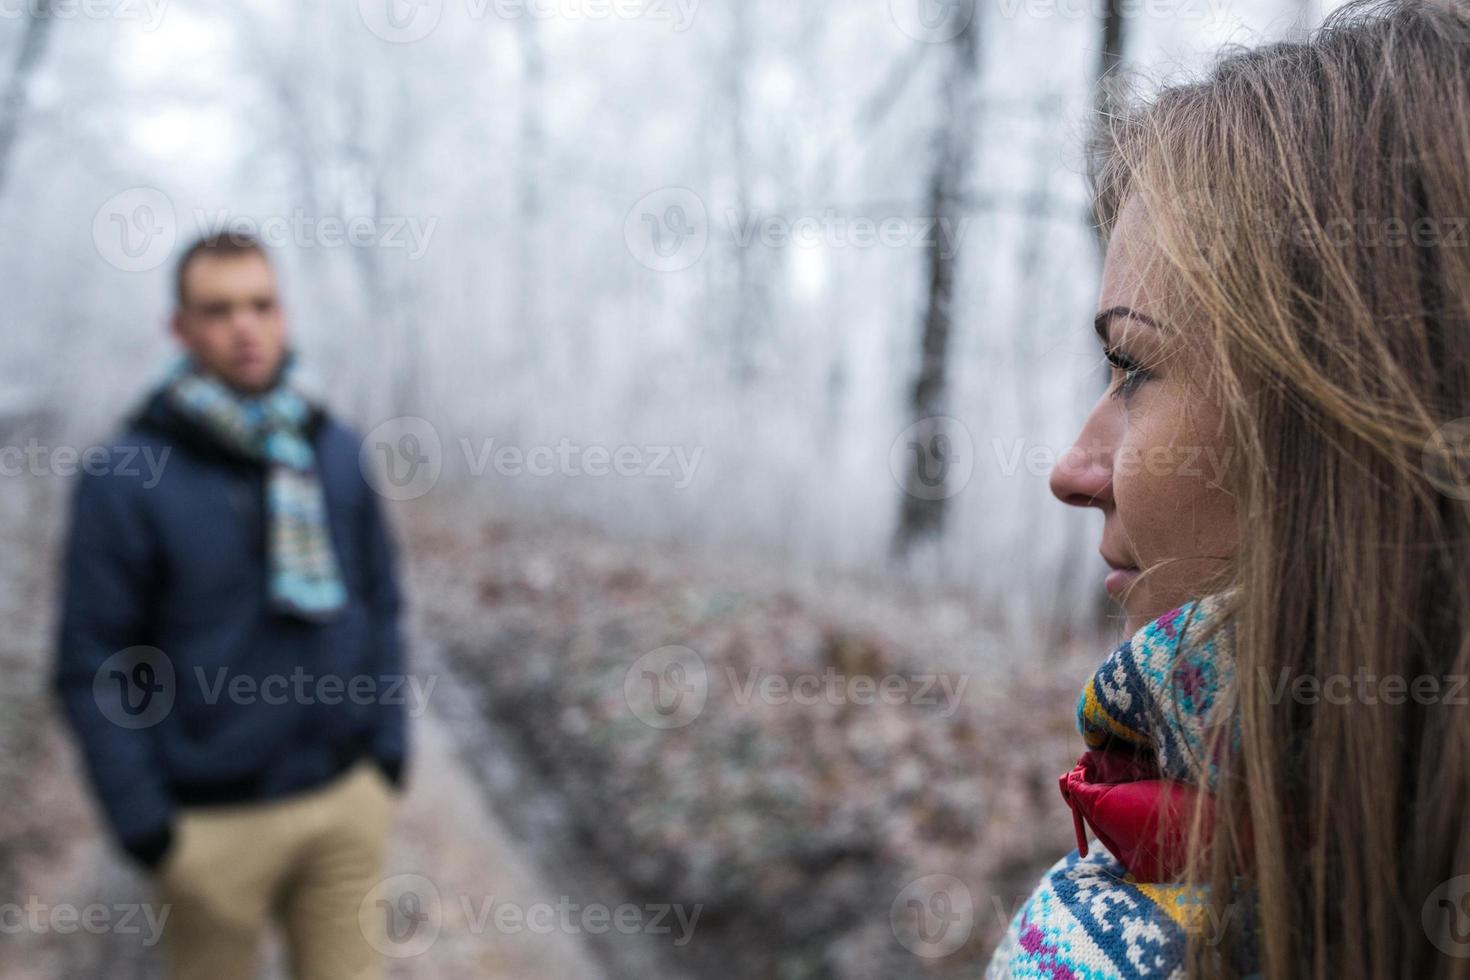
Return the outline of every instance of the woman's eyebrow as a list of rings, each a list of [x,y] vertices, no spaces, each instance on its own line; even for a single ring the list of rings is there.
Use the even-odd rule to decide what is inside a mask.
[[[1115,306],[1100,312],[1095,319],[1095,329],[1099,337],[1105,346],[1109,344],[1109,329],[1112,319],[1116,317],[1125,317],[1140,322],[1162,332],[1162,326],[1155,320],[1147,315],[1126,306]]]

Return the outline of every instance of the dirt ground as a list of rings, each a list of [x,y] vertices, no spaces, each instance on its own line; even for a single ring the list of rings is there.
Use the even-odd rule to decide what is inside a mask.
[[[673,548],[626,545],[604,535],[496,523],[479,530],[469,552],[495,556],[471,568],[461,550],[432,543],[460,535],[453,523],[427,529],[400,523],[414,613],[410,625],[412,670],[446,684],[413,722],[414,758],[384,877],[384,894],[401,895],[403,882],[428,881],[441,900],[434,940],[413,954],[387,960],[391,978],[651,978],[683,980],[684,975],[720,975],[701,960],[692,971],[648,948],[648,939],[593,936],[576,927],[497,926],[492,910],[509,905],[521,910],[590,900],[615,907],[630,897],[627,871],[637,855],[603,847],[601,872],[582,868],[577,857],[587,837],[567,799],[567,773],[538,773],[509,747],[517,718],[485,719],[485,706],[445,650],[527,616],[559,636],[592,636],[593,614],[662,630],[679,621],[731,623],[748,614],[752,630],[765,629],[771,580],[768,566],[694,565]],[[59,500],[46,488],[10,488],[0,498],[0,547],[23,560],[8,564],[0,597],[0,797],[0,905],[80,910],[100,906],[114,927],[90,931],[55,920],[0,921],[0,980],[127,980],[159,976],[159,952],[142,915],[123,928],[120,910],[149,903],[149,883],[104,840],[72,746],[44,686],[54,623]],[[1025,729],[1036,735],[1025,754],[978,752],[948,760],[950,766],[1007,758],[1004,770],[978,769],[984,826],[960,828],[951,843],[907,841],[915,855],[945,858],[956,847],[970,848],[986,887],[998,887],[995,870],[1025,847],[1048,853],[1069,843],[1071,827],[1046,778],[1073,751],[1070,715],[1076,688],[1066,675],[1082,670],[1093,644],[1084,638],[1041,671],[1013,666],[974,690],[981,747]],[[933,597],[921,608],[906,608],[904,595],[856,578],[836,590],[827,582],[790,585],[803,604],[884,644],[892,636],[931,663],[959,671],[975,649],[982,615],[955,598]],[[894,948],[884,914],[848,941],[849,953],[817,951],[827,961],[810,976],[868,976],[869,948]],[[958,778],[935,789],[934,813],[975,810]],[[869,787],[832,782],[826,791],[861,809]],[[283,978],[280,950],[273,941],[264,949],[264,977]],[[1025,855],[1009,887],[1024,887],[1034,862]],[[919,975],[936,976],[932,963],[909,961]],[[502,681],[512,681],[521,658],[518,648]],[[632,792],[614,776],[602,782]],[[659,795],[644,785],[645,801]],[[1045,683],[1016,679],[1044,675]]]

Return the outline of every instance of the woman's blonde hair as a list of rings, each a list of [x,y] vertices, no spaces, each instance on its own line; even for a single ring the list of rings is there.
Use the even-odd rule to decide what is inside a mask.
[[[1470,569],[1470,122],[1470,0],[1353,0],[1306,40],[1228,52],[1199,82],[1173,86],[1146,100],[1122,97],[1100,122],[1089,157],[1097,220],[1108,235],[1125,201],[1138,200],[1157,245],[1198,313],[1199,334],[1180,339],[1208,349],[1213,389],[1223,401],[1232,449],[1228,489],[1236,496],[1241,541],[1221,577],[1239,596],[1235,619],[1241,745],[1217,798],[1219,825],[1210,848],[1196,847],[1190,878],[1208,888],[1224,938],[1207,930],[1190,941],[1191,976],[1231,976],[1229,950],[1257,935],[1265,977],[1328,980],[1470,977],[1470,877],[1470,832]]]

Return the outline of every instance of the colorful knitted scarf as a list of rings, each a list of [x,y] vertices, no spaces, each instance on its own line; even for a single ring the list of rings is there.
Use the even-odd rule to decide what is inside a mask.
[[[1139,874],[1137,856],[1116,844],[1087,848],[1078,817],[1080,846],[1053,865],[1013,919],[986,972],[986,980],[1017,978],[1100,980],[1104,978],[1183,978],[1187,935],[1201,932],[1208,943],[1223,939],[1227,915],[1241,917],[1230,924],[1249,940],[1226,952],[1243,977],[1258,973],[1255,903],[1247,896],[1209,904],[1201,890]],[[1088,751],[1088,762],[1106,752],[1146,757],[1162,785],[1208,792],[1216,787],[1221,760],[1205,758],[1213,725],[1229,724],[1221,745],[1239,746],[1239,721],[1233,702],[1235,675],[1231,623],[1225,619],[1212,637],[1204,638],[1205,624],[1220,620],[1228,598],[1222,594],[1182,605],[1141,628],[1110,654],[1081,691],[1077,712],[1078,727]]]
[[[346,603],[346,591],[330,537],[324,496],[313,447],[304,428],[314,412],[310,403],[291,385],[294,373],[289,363],[276,385],[259,396],[242,396],[186,359],[162,385],[170,405],[224,447],[262,464],[266,470],[268,586],[272,607],[283,614],[312,621],[325,621],[336,615]]]

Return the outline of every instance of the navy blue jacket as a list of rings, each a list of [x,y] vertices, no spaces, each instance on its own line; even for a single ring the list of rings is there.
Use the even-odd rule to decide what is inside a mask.
[[[374,759],[397,785],[407,754],[405,677],[392,543],[376,495],[360,472],[358,437],[322,412],[313,417],[308,432],[317,453],[333,543],[349,596],[345,611],[325,624],[313,624],[276,614],[268,605],[264,466],[225,449],[155,395],[108,450],[106,465],[94,459],[76,488],[64,563],[64,593],[55,686],[76,734],[98,799],[118,842],[144,865],[156,865],[169,847],[174,813],[179,806],[259,801],[291,795],[325,783],[365,756]],[[142,688],[127,690],[134,678],[158,690],[153,713],[135,722],[118,713],[120,697],[136,708],[149,702]],[[152,647],[146,675],[117,669],[121,651]],[[168,691],[160,667],[173,669]]]

